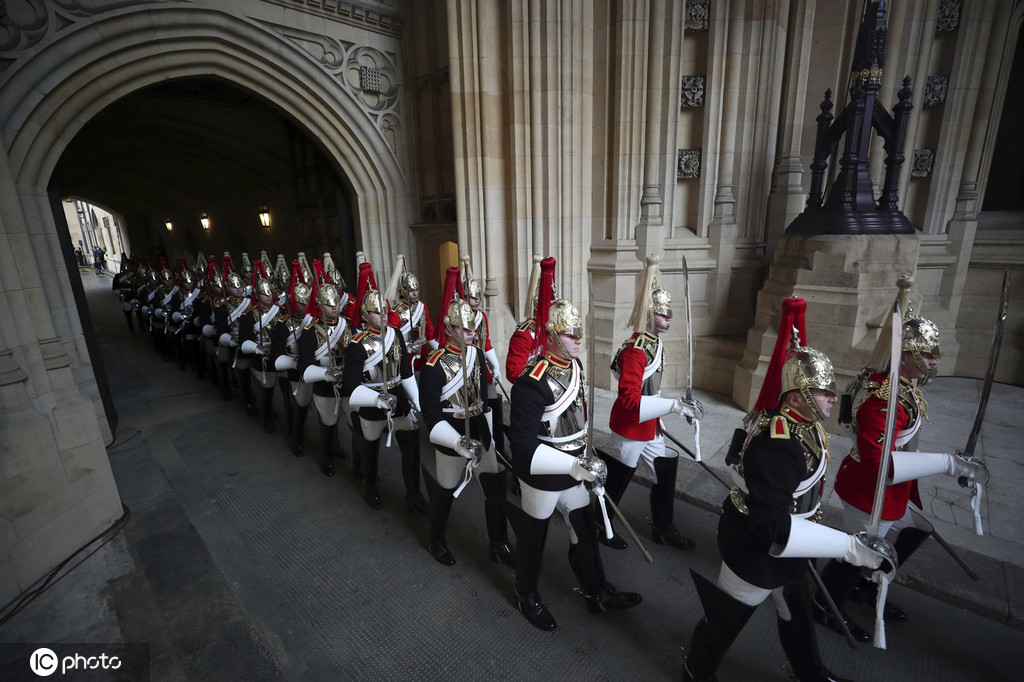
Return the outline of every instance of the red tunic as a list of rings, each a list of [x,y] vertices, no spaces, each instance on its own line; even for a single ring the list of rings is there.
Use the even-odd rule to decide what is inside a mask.
[[[533,329],[533,320],[528,320],[517,327],[510,339],[508,353],[506,361],[506,376],[509,381],[514,383],[524,370],[529,359],[531,350],[535,341]]]
[[[644,380],[643,376],[648,359],[641,343],[636,342],[643,335],[639,332],[633,334],[621,350],[617,358],[619,372],[618,393],[612,407],[609,425],[613,432],[625,438],[648,441],[653,439],[660,431],[659,418],[651,419],[640,423],[640,402],[643,395]]]
[[[867,514],[871,513],[881,458],[887,408],[887,401],[876,391],[865,400],[857,411],[857,437],[856,452],[845,456],[836,477],[835,490],[842,500]],[[915,480],[886,486],[881,519],[889,521],[898,520],[905,515],[909,499],[920,508],[921,502]],[[895,423],[896,433],[911,431],[920,417],[920,410],[909,384],[902,381]],[[875,374],[869,379],[880,384],[887,378],[883,375]]]

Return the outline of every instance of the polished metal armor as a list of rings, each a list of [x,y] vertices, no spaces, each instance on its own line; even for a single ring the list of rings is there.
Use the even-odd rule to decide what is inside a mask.
[[[365,352],[367,363],[373,363],[369,366],[364,365],[362,384],[379,391],[388,390],[397,386],[401,383],[401,347],[397,338],[392,335],[396,334],[393,328],[385,327],[386,332],[393,338],[390,347],[385,348],[385,336],[369,332],[364,332],[355,337],[352,342],[361,344]],[[374,356],[380,356],[377,360],[373,361]]]
[[[462,419],[466,417],[465,401],[468,393],[469,407],[467,416],[471,418],[483,413],[484,401],[480,393],[480,365],[474,356],[471,362],[467,357],[468,391],[463,390],[463,357],[461,353],[445,347],[443,355],[434,363],[443,370],[445,378],[445,389],[443,393],[452,393],[446,398],[442,395],[442,409],[445,414],[457,419]]]

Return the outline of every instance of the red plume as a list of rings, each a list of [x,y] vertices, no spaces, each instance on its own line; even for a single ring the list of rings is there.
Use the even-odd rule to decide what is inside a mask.
[[[461,279],[460,267],[451,266],[447,270],[441,299],[442,303],[435,327],[434,339],[440,346],[444,346],[446,342],[447,334],[445,329],[444,320],[453,297],[457,293],[460,298],[464,298],[463,287]]]
[[[176,273],[180,275],[188,266],[184,257],[180,257]]]
[[[218,270],[218,266],[216,257],[210,256],[207,263],[207,269],[206,286],[208,291],[212,292],[213,283]]]
[[[542,355],[546,352],[547,340],[547,334],[546,327],[549,317],[551,305],[554,299],[554,274],[556,262],[552,256],[542,260],[540,264],[541,268],[537,291],[537,306],[534,312],[535,328],[535,343],[530,355]]]
[[[234,272],[232,261],[230,255],[226,252],[222,260],[222,280],[226,285],[227,278],[230,273]]]
[[[806,346],[805,318],[806,300],[796,297],[789,297],[783,301],[776,344],[757,400],[754,406],[752,414],[767,409],[775,408],[779,403],[781,384],[781,372],[783,364],[793,350],[788,347],[793,337],[793,329],[796,328],[800,345]]]
[[[320,286],[327,280],[321,260],[315,259],[311,265],[312,275],[311,282],[307,283],[310,288],[310,294],[305,313],[315,318],[321,318],[319,307],[316,302]]]
[[[258,305],[256,286],[259,279],[270,279],[265,270],[262,259],[256,259],[253,263],[251,285],[251,300],[254,305]]]
[[[355,329],[359,329],[362,325],[361,318],[361,311],[364,298],[368,290],[377,288],[371,265],[367,262],[359,263],[358,270],[356,295],[352,309],[350,321],[350,325]]]
[[[297,304],[295,300],[295,287],[298,282],[305,283],[300,264],[298,260],[293,260],[292,263],[291,273],[288,285],[286,303],[287,301],[288,311],[292,316],[299,316],[305,313],[297,309]]]

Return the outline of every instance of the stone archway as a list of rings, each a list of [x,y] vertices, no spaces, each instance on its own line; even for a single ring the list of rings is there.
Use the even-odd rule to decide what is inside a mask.
[[[0,446],[4,459],[0,484],[6,492],[3,514],[5,564],[0,596],[13,597],[120,515],[120,505],[104,447],[110,439],[68,275],[47,188],[55,166],[77,132],[105,106],[141,88],[173,78],[216,77],[258,93],[275,104],[315,138],[351,184],[360,245],[371,260],[381,262],[391,253],[410,250],[409,199],[402,145],[395,139],[398,117],[360,102],[343,71],[357,59],[388,58],[383,50],[322,39],[323,53],[316,53],[317,35],[275,23],[286,15],[263,6],[254,9],[274,17],[248,18],[199,4],[151,4],[139,7],[110,2],[111,10],[80,7],[74,12],[45,3],[32,9],[45,15],[29,27],[10,25],[0,58],[0,239],[0,302],[9,314],[0,324],[0,384],[6,409],[0,416]]]

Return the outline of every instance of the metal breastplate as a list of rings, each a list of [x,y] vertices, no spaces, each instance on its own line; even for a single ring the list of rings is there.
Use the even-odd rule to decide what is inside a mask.
[[[298,354],[298,341],[302,334],[304,318],[290,315],[280,323],[285,325],[287,332],[285,347],[287,354],[297,358]]]
[[[389,348],[385,350],[379,360],[369,367],[364,366],[363,379],[363,384],[378,390],[393,388],[401,383],[401,350],[399,342],[396,336]],[[365,332],[361,336],[359,341],[365,352],[367,361],[383,351],[384,339],[381,335]]]
[[[483,413],[483,401],[480,395],[480,366],[478,362],[474,362],[472,367],[468,367],[468,390],[466,391],[462,381],[463,372],[462,355],[447,350],[436,364],[440,366],[444,373],[446,386],[454,382],[459,382],[459,388],[452,393],[448,398],[442,400],[442,409],[444,413],[458,419],[465,418],[467,411],[465,407],[468,392],[468,416],[473,417]]]
[[[580,370],[580,380],[575,390],[575,395],[567,395],[567,391],[572,390],[573,370],[575,363],[563,368],[549,362],[543,378],[554,396],[554,405],[558,405],[563,400],[567,400],[571,403],[555,417],[544,422],[547,428],[547,436],[541,436],[540,439],[555,448],[567,452],[578,451],[587,445],[586,420],[586,401],[587,383]]]
[[[663,373],[663,357],[658,353],[659,339],[655,335],[645,332],[636,337],[631,337],[623,342],[616,355],[611,365],[612,372],[618,377],[620,371],[619,364],[619,359],[622,353],[631,347],[641,350],[645,357],[645,367],[644,374],[647,378],[642,381],[641,394],[645,396],[659,396]]]
[[[336,335],[335,342],[323,356],[316,360],[320,366],[332,368],[342,368],[344,363],[344,349],[348,340],[348,329],[344,329],[341,333]],[[314,326],[317,350],[321,348],[324,344],[329,342],[337,326],[340,322],[340,318],[333,324],[329,324],[320,319]]]

